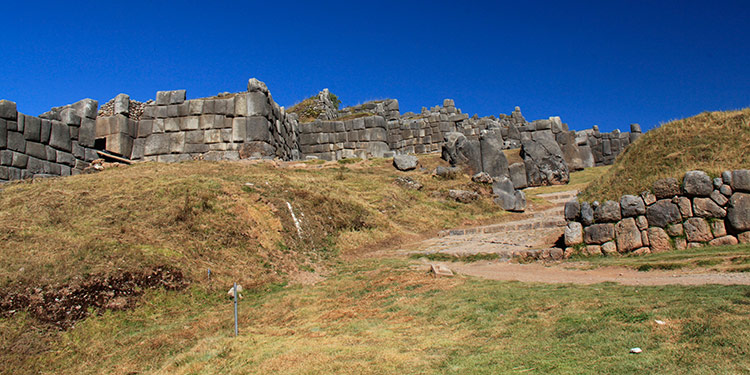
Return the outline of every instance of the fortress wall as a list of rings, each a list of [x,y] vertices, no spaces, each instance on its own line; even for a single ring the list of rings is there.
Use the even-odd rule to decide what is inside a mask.
[[[94,144],[94,121],[98,104],[95,100],[86,99],[71,105],[57,108],[41,117],[30,116],[17,112],[15,103],[5,100],[0,101],[0,180],[14,180],[44,176],[65,176],[79,174],[98,156],[93,148]]]

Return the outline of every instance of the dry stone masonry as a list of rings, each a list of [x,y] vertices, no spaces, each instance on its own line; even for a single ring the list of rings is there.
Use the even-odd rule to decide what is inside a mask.
[[[509,207],[518,207],[526,200],[514,192],[525,187],[567,182],[569,171],[613,162],[615,156],[641,133],[636,124],[629,133],[599,133],[597,128],[580,132],[571,131],[558,117],[527,122],[517,107],[510,115],[480,117],[464,114],[450,98],[440,106],[422,109],[421,113],[401,113],[396,99],[379,100],[337,110],[327,89],[316,95],[315,102],[318,120],[300,124],[296,114],[288,113],[274,101],[266,85],[254,78],[249,80],[246,92],[224,93],[209,98],[187,99],[185,90],[158,91],[155,99],[142,102],[131,100],[127,94],[120,94],[99,108],[96,101],[87,98],[71,105],[54,108],[38,117],[18,113],[14,102],[0,100],[0,180],[11,180],[37,176],[63,176],[80,173],[104,153],[135,161],[176,162],[190,160],[235,160],[249,158],[276,158],[287,160],[314,158],[329,160],[357,157],[364,158],[441,152],[452,164],[467,167],[472,173],[485,172],[495,179],[508,178],[497,185],[495,190],[508,192],[502,200]],[[525,162],[509,165],[502,150],[520,147]],[[699,209],[712,210],[716,208],[700,204]]]
[[[736,170],[723,172],[721,177],[712,178],[703,171],[690,171],[685,174],[681,184],[677,179],[669,178],[656,181],[650,191],[645,191],[638,195],[625,195],[618,201],[595,202],[591,203],[572,201],[567,203],[564,210],[567,223],[564,236],[567,253],[579,252],[588,255],[601,255],[631,252],[641,254],[683,249],[708,245],[715,246],[750,242],[750,170]]]

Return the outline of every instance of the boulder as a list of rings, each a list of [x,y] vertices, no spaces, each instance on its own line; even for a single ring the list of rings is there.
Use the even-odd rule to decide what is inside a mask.
[[[629,217],[622,220],[615,225],[615,230],[617,250],[622,253],[628,252],[643,246],[641,233],[637,226],[634,218]]]
[[[580,217],[580,210],[581,208],[579,202],[575,201],[570,201],[565,203],[564,211],[565,219],[568,221],[577,221]]]
[[[416,190],[421,190],[423,187],[423,185],[410,177],[406,176],[400,176],[402,177],[397,177],[394,182],[397,185],[407,189]]]
[[[750,243],[750,231],[746,231],[746,232],[739,233],[737,236],[739,243],[745,244]]]
[[[710,198],[693,198],[693,210],[695,216],[707,218],[711,217],[716,218],[722,218],[726,216],[726,211],[718,205]]]
[[[750,194],[746,193],[734,193],[730,199],[727,211],[727,221],[734,230],[739,232],[750,231]],[[737,177],[733,175],[733,183]]]
[[[442,147],[442,158],[447,161],[453,166],[465,166],[474,174],[482,171],[481,156],[481,148],[478,140],[469,140],[462,133],[454,132],[449,132],[444,135],[445,140]]]
[[[677,223],[681,221],[681,215],[677,206],[669,199],[662,199],[647,208],[646,215],[650,226],[665,227],[669,224]]]
[[[499,132],[489,132],[482,135],[480,139],[481,161],[482,171],[487,173],[494,178],[501,176],[509,176],[509,168],[507,159],[503,151],[503,142]]]
[[[704,171],[688,171],[685,175],[683,181],[683,188],[686,194],[690,196],[708,196],[713,190],[713,181]]]
[[[695,217],[687,220],[684,224],[684,228],[687,241],[692,242],[705,242],[714,239],[708,224],[705,220],[701,218]]]
[[[665,179],[660,179],[654,182],[653,187],[653,192],[655,196],[659,199],[671,198],[680,194],[680,188],[678,180],[674,178],[663,178]]]
[[[529,186],[536,186],[565,184],[569,182],[569,170],[559,146],[551,135],[548,136],[540,135],[531,140],[522,140],[521,155],[523,157]]]
[[[746,169],[741,170],[736,170],[731,173],[730,185],[733,191],[750,192],[750,170]]]
[[[611,222],[617,222],[622,218],[620,204],[614,201],[608,200],[595,209],[594,214],[594,218],[596,223]]]
[[[583,243],[583,228],[581,224],[577,222],[569,222],[566,227],[564,233],[564,239],[566,246],[572,246],[577,245]]]
[[[719,188],[720,193],[728,197],[732,195],[733,192],[730,186],[726,184],[724,184]]]
[[[518,163],[514,163],[509,166],[509,174],[515,188],[518,189],[522,189],[528,187],[525,164],[520,162]]]
[[[493,179],[488,173],[484,172],[480,172],[472,176],[472,181],[478,183],[486,184],[490,184],[494,181]]]
[[[401,171],[408,171],[416,169],[418,164],[418,158],[413,155],[395,155],[393,158],[393,164],[395,168]]]
[[[473,191],[462,190],[458,190],[451,189],[449,192],[449,197],[461,203],[469,203],[479,198],[479,194]]]
[[[586,244],[602,244],[609,241],[613,240],[615,237],[615,229],[614,224],[608,223],[604,224],[596,224],[589,226],[584,229],[584,239]]]
[[[526,204],[526,198],[523,192],[515,189],[511,180],[505,176],[500,176],[493,184],[493,193],[498,197],[493,201],[507,211],[512,211],[521,212],[525,210]]]
[[[664,229],[657,227],[649,227],[648,230],[648,236],[650,247],[653,252],[662,252],[671,250],[671,245],[669,237]]]
[[[585,255],[589,256],[602,255],[602,247],[599,245],[589,245],[585,247],[584,247],[582,252],[584,256]]]
[[[631,217],[640,215],[644,215],[646,212],[646,207],[644,202],[642,198],[638,196],[632,195],[623,195],[620,200],[621,213],[623,217]]]
[[[449,167],[439,166],[434,171],[435,175],[441,178],[446,179],[454,179],[458,177],[461,173],[461,168],[457,167]]]

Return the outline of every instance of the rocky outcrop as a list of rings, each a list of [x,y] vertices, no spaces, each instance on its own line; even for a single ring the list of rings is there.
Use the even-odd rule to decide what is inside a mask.
[[[522,141],[521,154],[524,160],[528,185],[533,186],[554,185],[565,184],[569,182],[569,170],[559,146],[549,134],[542,133],[531,139]]]

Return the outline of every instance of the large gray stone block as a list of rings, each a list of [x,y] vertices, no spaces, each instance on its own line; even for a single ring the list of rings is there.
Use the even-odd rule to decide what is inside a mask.
[[[73,104],[72,106],[75,110],[77,114],[83,118],[96,119],[98,112],[98,102],[95,100],[87,98],[79,101]]]
[[[157,91],[156,98],[156,104],[160,106],[163,105],[168,105],[170,102],[171,96],[171,92],[169,91]]]
[[[623,195],[620,200],[621,212],[623,217],[631,217],[640,215],[644,215],[646,212],[646,207],[644,202],[642,198],[638,196],[632,195]]]
[[[580,219],[580,214],[581,206],[578,201],[573,200],[565,203],[564,210],[565,219],[568,221],[576,221]]]
[[[488,173],[491,177],[508,176],[510,175],[508,163],[507,159],[503,151],[503,141],[499,134],[494,132],[490,132],[481,136],[480,141],[482,171]]]
[[[25,116],[24,137],[26,140],[38,142],[41,140],[41,136],[42,120],[39,118],[31,116]]]
[[[27,167],[28,159],[29,158],[27,155],[16,152],[13,155],[12,166],[16,168],[19,168],[24,169]]]
[[[0,100],[0,118],[8,120],[16,120],[18,115],[16,103],[11,101],[5,100]]]
[[[130,158],[132,153],[133,142],[133,138],[127,134],[123,133],[116,133],[106,136],[106,150],[113,153],[120,155],[126,158]]]
[[[163,133],[159,133],[157,134],[153,134],[147,137],[144,147],[144,155],[147,156],[159,155],[164,154],[168,154],[170,150],[170,138],[169,134]]]
[[[616,242],[618,251],[622,253],[629,252],[639,248],[643,246],[641,232],[637,226],[634,218],[628,217],[617,223],[615,227]]]
[[[706,242],[711,240],[714,238],[708,224],[704,219],[700,218],[689,218],[683,225],[687,241],[692,242]]]
[[[62,110],[60,114],[61,116],[61,122],[67,125],[80,126],[82,118],[77,114],[75,109],[71,108],[66,108]]]
[[[729,201],[729,205],[727,211],[727,220],[735,231],[739,232],[750,231],[750,194],[738,192],[733,194]]]
[[[33,157],[40,159],[47,160],[47,155],[45,145],[35,142],[30,142],[30,141],[26,143],[26,154]]]
[[[609,241],[613,240],[615,237],[615,229],[614,224],[610,223],[606,223],[604,224],[596,224],[589,226],[584,229],[584,240],[586,244],[602,244]]]
[[[270,130],[271,126],[270,122],[266,118],[259,116],[255,116],[247,118],[247,129],[246,133],[247,137],[247,141],[254,141],[271,142],[272,138]]]
[[[53,121],[42,119],[41,121],[40,142],[45,143],[49,143],[50,136],[51,134],[51,130]],[[60,122],[58,121],[54,121],[55,123],[60,124]],[[67,130],[69,135],[70,134],[69,129],[68,131],[66,126],[66,132]]]
[[[730,185],[733,191],[746,192],[750,192],[750,170],[746,169],[741,170],[736,170],[731,173]]]
[[[70,152],[72,151],[72,142],[69,131],[68,126],[63,124],[59,122],[53,122],[51,125],[50,142],[49,140],[49,145],[59,150]]]
[[[722,218],[726,216],[726,210],[721,207],[714,202],[711,198],[693,198],[693,209],[694,215],[698,217],[709,218]]]
[[[595,209],[594,216],[595,222],[599,223],[612,222],[616,222],[621,220],[621,209],[619,203],[611,200],[608,200]]]
[[[703,171],[688,171],[685,175],[683,182],[683,188],[686,194],[693,196],[708,196],[713,190],[713,183],[711,178]]]
[[[114,99],[114,114],[128,115],[129,113],[130,97],[126,94],[122,93],[117,95]]]
[[[271,113],[271,107],[269,102],[269,98],[263,93],[259,91],[252,92],[248,92],[246,95],[246,104],[247,112],[244,116],[259,116],[268,117]]]
[[[526,175],[525,164],[520,162],[509,165],[509,173],[515,189],[523,189],[528,187],[527,179]]]
[[[649,225],[663,228],[670,224],[675,224],[681,222],[681,215],[678,206],[669,199],[662,199],[647,208],[646,213]]]

